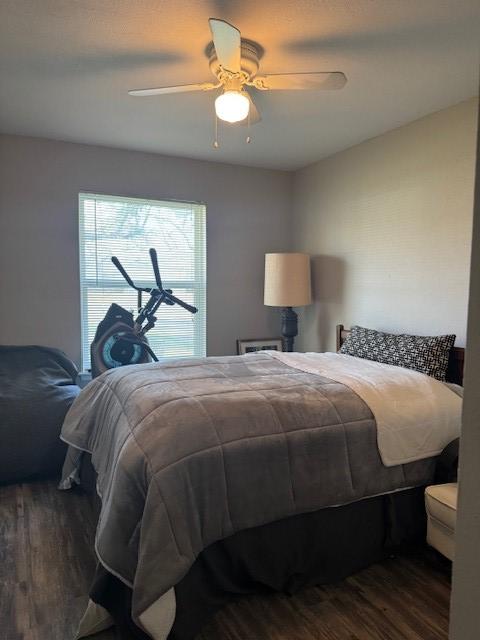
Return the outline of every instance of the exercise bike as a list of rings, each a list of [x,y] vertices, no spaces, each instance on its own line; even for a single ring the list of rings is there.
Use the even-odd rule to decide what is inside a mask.
[[[95,336],[90,348],[92,378],[96,377],[106,370],[127,365],[158,361],[157,357],[151,348],[145,334],[154,327],[157,319],[154,314],[162,303],[171,306],[177,304],[193,314],[197,313],[197,308],[174,296],[171,289],[164,289],[161,280],[156,250],[150,247],[149,252],[155,278],[156,288],[148,288],[136,286],[116,256],[111,257],[112,262],[121,274],[129,286],[136,290],[138,294],[138,314],[135,320],[132,313],[114,303],[109,308],[104,318],[98,325]],[[142,308],[142,293],[148,293],[150,297]]]

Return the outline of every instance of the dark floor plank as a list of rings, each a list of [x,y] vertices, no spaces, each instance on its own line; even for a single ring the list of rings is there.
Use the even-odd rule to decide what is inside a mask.
[[[447,640],[450,585],[447,565],[419,554],[410,554],[380,563],[354,575],[339,584],[308,588],[293,597],[277,594],[245,597],[221,610],[203,630],[197,640]],[[0,487],[0,615],[2,640],[72,640],[86,604],[89,585],[95,566],[93,548],[95,525],[90,499],[80,492],[59,492],[52,481]],[[113,629],[96,635],[93,640],[117,640],[117,633]]]

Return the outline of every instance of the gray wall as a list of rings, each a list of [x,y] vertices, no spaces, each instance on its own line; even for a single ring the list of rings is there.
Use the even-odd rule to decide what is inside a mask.
[[[471,275],[465,381],[462,434],[460,457],[459,495],[456,534],[456,558],[454,563],[450,634],[451,640],[478,640],[480,633],[480,476],[479,468],[480,454],[480,265],[480,132],[478,133],[478,145],[474,223],[472,247]]]
[[[25,137],[0,136],[0,343],[40,343],[59,347],[79,362],[80,319],[78,269],[77,198],[79,190],[129,196],[205,201],[208,210],[208,354],[234,354],[236,338],[273,336],[279,333],[278,311],[263,306],[263,264],[265,251],[303,250],[312,254],[315,303],[301,315],[300,349],[321,350],[334,348],[334,325],[358,323],[387,330],[426,333],[456,332],[459,344],[464,344],[467,309],[475,150],[476,100],[471,100],[422,119],[361,144],[293,174]]]
[[[12,136],[0,136],[0,344],[43,344],[61,348],[78,363],[80,356],[80,327],[78,249],[78,193],[82,191],[149,198],[203,201],[207,204],[208,292],[207,344],[210,355],[235,353],[236,338],[274,336],[280,331],[276,311],[263,306],[263,268],[265,252],[287,250],[290,242],[289,219],[291,208],[291,173],[256,169],[91,146]]]
[[[378,329],[426,334],[452,332],[457,334],[457,344],[465,345],[475,160],[476,100],[470,100],[377,137],[306,168],[296,174],[294,184],[294,248],[312,254],[315,303],[305,310],[302,329],[303,347],[308,350],[334,349],[334,324],[361,324]]]

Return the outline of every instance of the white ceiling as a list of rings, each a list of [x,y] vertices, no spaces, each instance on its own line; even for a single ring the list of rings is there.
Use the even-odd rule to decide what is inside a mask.
[[[294,169],[476,94],[478,85],[478,41],[480,30],[480,1],[472,0],[210,0],[0,0],[0,131],[272,168]],[[255,98],[264,119],[252,128],[252,144],[245,144],[245,126],[221,125],[219,150],[212,149],[214,92],[139,98],[128,96],[127,89],[211,80],[204,49],[210,38],[208,17],[224,18],[239,27],[243,36],[259,42],[265,49],[260,72],[343,70],[349,81],[343,91],[257,93]]]

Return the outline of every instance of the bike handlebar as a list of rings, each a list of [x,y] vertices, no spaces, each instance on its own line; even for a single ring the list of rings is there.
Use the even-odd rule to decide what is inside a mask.
[[[158,265],[157,254],[156,250],[154,248],[150,248],[149,251],[150,256],[154,273],[157,286],[160,291],[163,291],[163,287],[159,269]]]
[[[188,304],[175,296],[168,290],[163,289],[162,283],[159,270],[156,250],[151,247],[149,251],[157,285],[157,290],[149,289],[136,286],[116,256],[112,256],[111,260],[129,285],[136,290],[148,292],[154,298],[162,297],[167,303],[176,304],[193,314],[197,313],[198,309],[194,306]],[[139,318],[143,315],[144,317],[145,315],[143,311]]]
[[[164,296],[173,303],[177,304],[193,314],[197,313],[198,309],[196,307],[184,302],[170,293],[164,290],[163,293]]]
[[[116,267],[129,285],[133,288],[138,291],[144,291],[145,289],[136,286],[133,282],[128,274],[116,256],[112,256],[111,259],[112,262]]]

